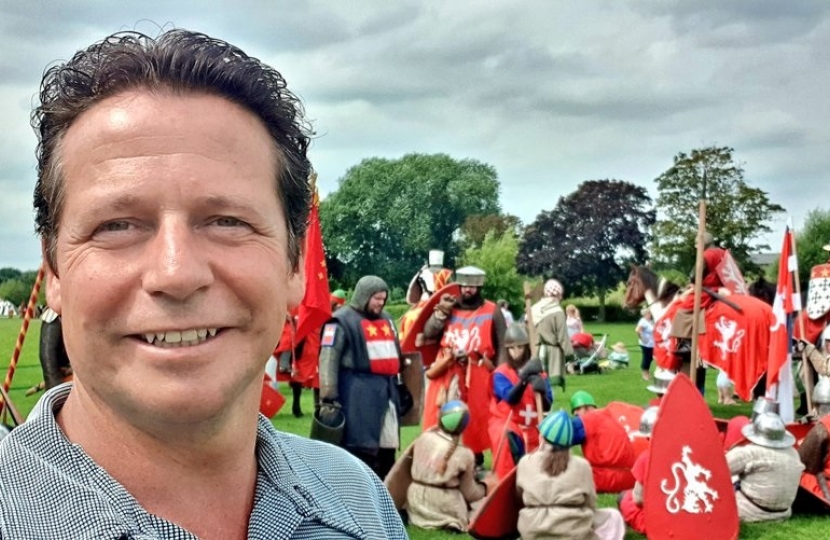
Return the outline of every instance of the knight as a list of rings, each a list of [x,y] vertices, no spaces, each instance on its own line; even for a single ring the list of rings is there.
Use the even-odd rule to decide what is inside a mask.
[[[813,389],[812,400],[815,407],[818,420],[799,446],[798,453],[807,473],[813,476],[820,494],[826,502],[830,502],[830,490],[827,483],[827,477],[830,473],[830,414],[830,379],[826,376],[820,376],[819,381]]]
[[[791,514],[791,507],[798,491],[799,483],[804,466],[800,460],[798,452],[794,449],[795,437],[786,430],[784,422],[778,414],[768,411],[759,414],[741,429],[746,440],[744,444],[734,446],[726,452],[726,459],[736,487],[735,493],[740,522],[778,521],[789,518]]]
[[[799,324],[795,325],[794,336],[811,344],[816,342],[824,329],[830,324],[830,257],[827,262],[812,267],[810,274],[807,296],[806,309],[801,312]],[[825,251],[830,252],[830,242],[822,247]],[[801,326],[805,328],[802,336]]]

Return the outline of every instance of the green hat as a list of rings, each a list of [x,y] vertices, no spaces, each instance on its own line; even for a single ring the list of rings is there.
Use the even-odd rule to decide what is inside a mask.
[[[443,431],[452,435],[460,435],[464,430],[469,422],[470,418],[469,410],[466,404],[459,400],[451,400],[441,407],[439,415],[439,424]]]
[[[345,291],[341,289],[337,289],[331,293],[332,296],[340,299],[345,300],[347,299],[346,293]]]
[[[567,412],[561,410],[555,413],[550,414],[544,418],[539,427],[540,433],[550,444],[566,448],[572,447],[574,434],[571,420]]]
[[[583,390],[579,390],[572,395],[570,402],[571,410],[572,412],[578,408],[583,407],[588,405],[596,407],[596,403],[593,397],[587,392]]]

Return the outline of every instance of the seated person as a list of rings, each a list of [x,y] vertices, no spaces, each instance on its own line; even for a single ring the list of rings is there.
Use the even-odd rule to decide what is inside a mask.
[[[635,480],[635,483],[632,489],[622,492],[619,498],[619,509],[626,525],[636,532],[643,535],[647,535],[644,502],[644,491],[650,456],[650,450],[646,449],[643,453],[638,456],[632,469],[632,474]]]
[[[627,368],[629,364],[629,355],[627,351],[626,346],[623,342],[616,342],[611,348],[612,350],[607,359],[607,364],[608,368],[613,369]]]
[[[587,391],[581,390],[574,393],[570,402],[574,417],[572,421],[574,428],[574,444],[581,444],[583,456],[591,463],[596,491],[600,493],[617,493],[633,487],[634,479],[631,472],[635,459],[635,452],[624,427],[613,417],[605,411],[597,408],[593,398]]]
[[[797,452],[793,447],[796,438],[788,432],[781,417],[771,412],[763,412],[757,416],[753,422],[743,427],[742,434],[749,440],[747,444],[735,446],[726,452],[726,459],[736,487],[736,498],[740,522],[755,522],[787,519],[791,514],[791,507],[797,493],[803,467]]]
[[[412,482],[407,490],[407,505],[410,522],[415,526],[426,529],[451,529],[465,533],[469,521],[471,504],[483,498],[487,490],[486,484],[476,480],[474,453],[460,443],[460,437],[469,422],[470,415],[466,404],[454,399],[440,408],[439,429],[433,428],[421,434],[413,444],[413,453],[411,469]]]
[[[818,419],[815,424],[799,446],[798,452],[801,460],[805,467],[805,480],[810,479],[815,495],[821,494],[826,501],[830,501],[830,491],[827,484],[827,477],[830,473],[830,379],[825,376],[819,376],[819,381],[814,388],[812,398]]]
[[[489,437],[492,446],[493,470],[499,478],[505,477],[515,466],[518,461],[525,453],[535,450],[539,443],[539,435],[538,426],[541,412],[549,410],[553,398],[551,386],[539,360],[530,358],[529,338],[522,324],[516,323],[510,325],[505,333],[504,341],[508,354],[508,361],[498,366],[491,376],[492,384],[492,395],[490,404]],[[542,411],[537,411],[536,395],[541,397]]]
[[[554,538],[620,540],[624,537],[625,527],[619,512],[613,509],[596,509],[596,492],[593,482],[590,464],[582,457],[570,454],[570,448],[574,442],[573,426],[566,412],[560,411],[546,417],[540,427],[543,442],[538,450],[523,457],[519,462],[516,479],[517,494],[522,500],[524,508],[519,511],[518,529],[523,539]]]

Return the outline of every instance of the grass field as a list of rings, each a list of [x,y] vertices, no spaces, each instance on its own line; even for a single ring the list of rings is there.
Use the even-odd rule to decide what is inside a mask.
[[[608,343],[622,341],[627,344],[631,360],[631,368],[598,375],[568,376],[566,392],[558,391],[555,396],[554,408],[567,408],[569,398],[575,390],[584,389],[592,393],[600,404],[615,400],[644,405],[653,395],[645,389],[646,383],[641,380],[639,369],[640,354],[632,324],[588,324],[586,330],[595,334],[609,334]],[[817,539],[830,537],[830,519],[823,515],[797,515],[784,523],[750,524],[742,526],[740,538],[775,540],[788,540],[794,538],[810,538]],[[40,394],[25,398],[25,391],[43,379],[38,360],[39,321],[32,321],[11,387],[10,396],[14,404],[25,417],[34,406]],[[302,405],[306,415],[301,418],[293,418],[290,410],[290,391],[286,390],[289,403],[273,420],[275,426],[283,431],[307,435],[310,427],[310,413],[312,409],[312,396],[310,391],[304,392]],[[715,384],[716,373],[710,370],[707,376],[706,399],[716,417],[727,418],[739,414],[750,414],[751,404],[731,406],[718,405]],[[2,358],[1,366],[7,366],[12,354],[20,327],[21,321],[17,319],[0,319],[0,354]],[[459,535],[421,530],[411,526],[408,531],[413,539],[458,539]],[[419,433],[418,427],[407,427],[402,431],[403,447],[407,446]],[[604,495],[599,498],[599,506],[615,506],[616,496]],[[638,535],[629,533],[626,539],[643,538]],[[706,538],[706,531],[701,531],[700,538]]]

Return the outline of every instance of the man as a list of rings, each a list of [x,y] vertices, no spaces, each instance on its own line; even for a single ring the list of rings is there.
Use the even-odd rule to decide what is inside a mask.
[[[681,304],[673,320],[670,336],[678,338],[678,353],[688,355],[690,348],[690,342],[692,335],[692,322],[694,303],[693,289],[691,287],[682,299]],[[704,264],[702,283],[702,287],[717,292],[723,285],[720,275],[716,271],[717,266],[721,263],[726,254],[726,250],[715,245],[714,236],[706,231],[703,236],[704,248],[703,260]],[[701,297],[701,312],[710,306],[714,300],[711,296],[704,292]],[[691,275],[691,281],[694,281],[694,268]],[[701,324],[700,333],[706,328]]]
[[[534,451],[539,445],[539,425],[543,412],[549,410],[553,399],[552,391],[540,361],[535,358],[531,359],[531,354],[527,332],[521,324],[513,323],[505,330],[504,345],[508,352],[508,362],[499,365],[492,374],[492,397],[490,403],[489,438],[492,446],[493,464],[493,471],[501,478],[505,477],[526,453]],[[541,399],[542,410],[538,410],[536,398],[537,394]]]
[[[349,304],[335,312],[331,321],[324,326],[319,361],[321,406],[320,417],[324,424],[332,425],[342,412],[345,422],[341,446],[366,463],[382,480],[394,464],[396,451],[399,446],[399,418],[401,414],[397,384],[400,367],[400,348],[393,320],[383,309],[388,297],[388,287],[382,279],[376,276],[364,276],[358,281]]]
[[[434,426],[438,410],[446,402],[455,399],[463,400],[470,407],[471,417],[470,424],[463,434],[463,443],[476,454],[477,466],[483,466],[483,452],[491,447],[488,432],[490,385],[490,375],[496,365],[505,362],[506,352],[502,345],[506,326],[502,315],[496,304],[483,298],[481,292],[485,279],[485,272],[477,267],[469,266],[456,270],[456,281],[460,287],[460,298],[445,294],[425,324],[423,337],[440,341],[441,347],[436,359],[425,373],[428,383],[424,406],[423,425],[424,430]]]
[[[726,453],[726,460],[736,488],[735,493],[740,521],[745,522],[778,521],[789,518],[791,514],[791,507],[798,491],[799,483],[804,466],[799,459],[799,453],[793,448],[796,438],[786,430],[784,422],[778,414],[771,412],[762,412],[750,423],[743,427],[742,433],[749,442],[729,449]]]
[[[333,447],[278,432],[258,413],[265,363],[279,338],[287,314],[304,296],[301,247],[310,207],[308,141],[299,104],[278,72],[223,41],[184,30],[171,30],[154,39],[134,33],[114,34],[46,72],[33,122],[39,136],[36,220],[46,263],[46,293],[49,306],[62,316],[64,341],[74,369],[74,384],[58,386],[45,394],[26,423],[15,429],[0,449],[0,538],[199,538],[206,539],[358,537],[407,537],[386,490],[361,462]]]
[[[572,420],[574,428],[574,444],[581,444],[583,456],[591,463],[596,490],[600,493],[616,493],[633,488],[635,481],[631,471],[636,458],[634,449],[626,431],[618,421],[604,410],[597,408],[593,397],[587,391],[579,390],[572,397],[570,403],[574,416]]]
[[[798,448],[800,458],[805,467],[805,472],[814,475],[820,493],[826,501],[830,501],[830,490],[827,483],[827,478],[830,473],[830,413],[830,379],[824,376],[820,376],[819,381],[813,389],[812,400],[817,412],[818,420]]]
[[[558,280],[550,279],[545,283],[543,291],[544,297],[538,302],[532,306],[531,311],[538,338],[538,348],[540,360],[546,365],[551,384],[565,389],[565,365],[566,359],[573,357],[574,352],[567,329],[566,315],[560,304],[564,294],[564,288]]]

